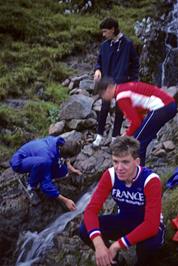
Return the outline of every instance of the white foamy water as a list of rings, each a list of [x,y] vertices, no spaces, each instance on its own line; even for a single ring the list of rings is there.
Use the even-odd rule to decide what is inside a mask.
[[[166,52],[166,56],[163,63],[162,64],[162,71],[161,84],[162,88],[165,84],[165,68],[171,52],[175,49],[167,42],[169,34],[174,34],[176,36],[177,42],[177,48],[178,46],[178,0],[177,0],[175,4],[173,6],[173,10],[171,12],[171,17],[172,17],[171,21],[167,24],[166,29],[167,35],[165,41],[165,45],[167,50]]]
[[[29,231],[25,233],[22,239],[20,239],[20,243],[22,243],[19,249],[19,255],[16,264],[16,266],[30,266],[40,258],[42,254],[44,254],[46,250],[51,248],[53,245],[53,238],[58,234],[63,231],[67,224],[78,215],[82,213],[84,210],[89,201],[94,190],[95,189],[90,189],[92,190],[86,193],[85,193],[77,203],[76,206],[76,210],[71,212],[67,212],[61,215],[48,227],[39,233],[35,232],[31,232]]]

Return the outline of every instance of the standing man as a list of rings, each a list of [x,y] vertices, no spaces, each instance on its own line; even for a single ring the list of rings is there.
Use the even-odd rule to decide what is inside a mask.
[[[114,264],[116,255],[120,249],[128,249],[131,245],[136,245],[137,259],[136,266],[142,266],[153,265],[153,260],[163,243],[164,228],[161,211],[161,184],[159,176],[149,169],[141,167],[138,153],[139,149],[139,143],[136,139],[127,136],[117,137],[111,145],[113,167],[110,168],[104,172],[92,197],[84,213],[84,222],[80,228],[80,235],[83,241],[95,249],[96,265],[101,266],[120,265]],[[98,217],[99,212],[110,193],[118,206],[118,214],[101,215]],[[111,245],[110,240],[114,241]]]
[[[75,210],[76,207],[74,202],[70,199],[62,195],[58,189],[51,180],[57,178],[66,176],[69,170],[79,175],[82,173],[72,166],[69,161],[65,162],[61,157],[66,153],[66,148],[68,144],[62,137],[46,136],[48,137],[33,140],[25,144],[17,150],[10,160],[10,164],[12,168],[15,172],[22,173],[29,173],[28,184],[28,189],[29,193],[33,196],[33,192],[39,184],[42,192],[48,197],[57,199],[63,202],[70,211]]]
[[[99,81],[97,85],[97,89],[102,99],[107,100],[116,99],[116,103],[123,113],[125,117],[129,122],[129,126],[127,130],[122,134],[124,135],[133,136],[140,141],[140,157],[142,167],[145,163],[146,151],[148,145],[152,140],[156,138],[156,135],[161,128],[167,122],[173,118],[176,114],[177,110],[177,106],[174,98],[164,91],[156,86],[142,82],[130,82],[117,85],[110,79],[105,78],[105,79]]]
[[[114,82],[118,84],[130,81],[138,81],[139,63],[139,59],[137,54],[134,48],[132,41],[129,39],[120,31],[118,23],[115,19],[111,18],[107,18],[100,24],[100,28],[103,36],[106,40],[101,44],[100,49],[95,68],[94,81],[97,82],[104,77],[108,77],[112,78]],[[107,117],[110,107],[110,101],[103,100],[99,117],[97,135],[95,141],[93,142],[93,146],[98,147],[101,143],[103,136],[104,131]],[[123,119],[123,114],[117,106],[115,109],[115,119],[112,136],[113,140],[116,136],[120,135],[120,131]]]

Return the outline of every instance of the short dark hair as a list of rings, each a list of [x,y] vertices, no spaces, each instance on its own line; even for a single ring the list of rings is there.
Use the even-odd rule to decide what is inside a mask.
[[[101,79],[100,80],[95,82],[95,92],[99,94],[100,95],[106,90],[109,85],[113,85],[115,84],[112,78],[108,77],[105,77]]]
[[[120,137],[116,137],[116,138],[112,144],[110,146],[112,154],[112,155],[120,157],[130,154],[131,154],[134,159],[138,158],[139,157],[139,153],[140,145],[139,141],[132,137],[126,136],[118,136]]]
[[[66,158],[76,155],[79,151],[80,153],[81,147],[81,143],[79,141],[71,140],[65,140],[65,142],[63,146],[60,146],[60,153],[61,157],[65,158],[66,160]]]
[[[109,18],[104,19],[100,24],[100,29],[110,29],[114,28],[114,34],[117,35],[118,35],[120,31],[119,29],[119,25],[117,21],[117,20],[114,19],[109,17]]]

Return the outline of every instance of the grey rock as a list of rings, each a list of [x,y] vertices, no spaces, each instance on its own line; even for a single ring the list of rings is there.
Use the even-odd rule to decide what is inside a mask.
[[[62,83],[63,86],[69,86],[70,82],[70,79],[65,79]]]
[[[71,80],[74,84],[74,88],[77,87],[79,87],[80,81],[89,77],[88,76],[87,74],[83,74],[83,75],[75,77],[74,76]]]
[[[83,90],[78,88],[74,88],[76,89],[71,90],[69,94],[71,95],[78,94],[82,94],[86,96],[89,96],[90,95],[88,91],[83,89]]]
[[[96,101],[95,102],[93,105],[93,110],[97,112],[100,112],[101,108],[102,100],[100,99]]]
[[[75,142],[81,141],[82,135],[81,133],[74,130],[71,130],[73,131],[63,133],[62,135],[61,133],[61,137],[62,137],[67,141],[77,141]]]
[[[159,150],[155,150],[153,153],[153,155],[157,156],[158,158],[159,156],[162,157],[166,155],[166,151],[163,149],[157,149]]]
[[[76,158],[75,164],[76,168],[77,166],[87,178],[86,182],[93,180],[93,181],[98,177],[99,177],[102,172],[111,165],[111,157],[110,150],[108,149],[104,149],[102,146],[100,149],[96,149],[96,150],[92,148],[92,144],[88,144],[83,148]]]
[[[85,80],[81,80],[79,86],[80,89],[85,89],[90,92],[92,92],[94,89],[94,81],[89,79],[83,79]]]
[[[50,135],[59,135],[63,132],[65,125],[65,121],[61,121],[54,124],[51,124],[49,128],[49,131],[48,131]]]
[[[178,102],[178,86],[171,86],[173,87],[169,87],[167,90],[167,91],[171,96],[175,98],[176,102]]]
[[[97,121],[95,119],[91,118],[83,120],[79,119],[74,119],[67,123],[68,128],[70,129],[81,130],[93,128],[95,125],[96,127]]]
[[[166,151],[171,151],[175,149],[175,143],[174,145],[173,141],[169,140],[164,142],[163,143],[163,147],[164,147]]]
[[[10,99],[10,98],[6,100],[5,103],[6,104],[11,107],[19,109],[23,108],[28,102],[27,100],[17,99]]]
[[[70,91],[73,90],[74,86],[74,82],[72,81],[71,80],[68,86],[68,88]]]
[[[63,106],[59,114],[60,120],[61,120],[80,119],[85,118],[90,114],[92,109],[93,99],[84,95],[74,95],[70,96],[67,102],[63,103]]]

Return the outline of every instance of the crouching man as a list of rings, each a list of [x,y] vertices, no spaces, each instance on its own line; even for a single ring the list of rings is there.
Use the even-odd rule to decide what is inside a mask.
[[[73,167],[67,159],[66,163],[62,158],[66,153],[67,147],[72,144],[67,142],[61,137],[48,136],[43,138],[39,139],[32,140],[20,147],[15,153],[12,157],[10,161],[10,165],[15,172],[22,173],[29,173],[28,181],[28,185],[27,189],[32,196],[35,195],[35,190],[39,184],[42,192],[49,198],[54,198],[60,201],[71,211],[75,210],[76,206],[74,202],[70,199],[62,195],[59,190],[54,184],[52,180],[63,177],[67,175],[68,171],[81,175],[81,172]]]
[[[111,146],[113,166],[104,172],[90,201],[84,213],[84,221],[80,227],[80,237],[86,244],[95,249],[96,266],[104,266],[117,265],[115,258],[119,250],[124,249],[128,249],[131,245],[136,245],[137,261],[136,265],[139,266],[153,265],[153,260],[158,251],[163,244],[164,228],[161,211],[161,184],[159,176],[149,169],[145,167],[140,167],[140,160],[138,156],[139,152],[139,142],[134,138],[126,136],[117,137]],[[98,215],[110,192],[118,207],[118,214]]]

